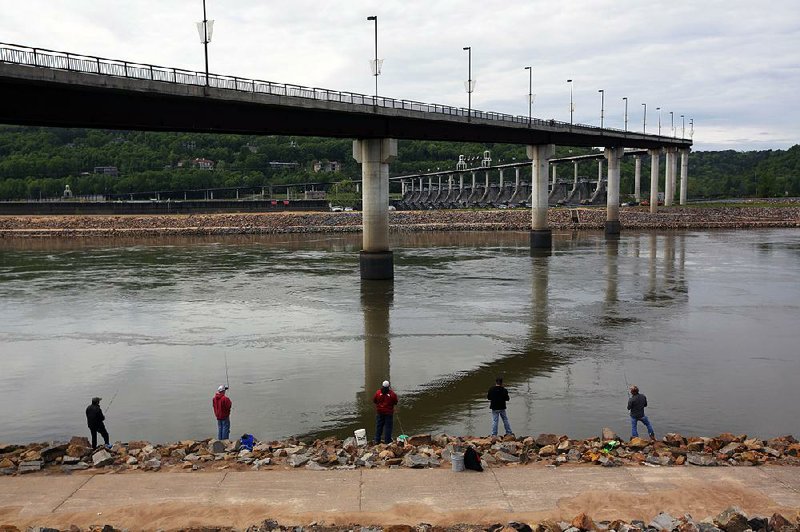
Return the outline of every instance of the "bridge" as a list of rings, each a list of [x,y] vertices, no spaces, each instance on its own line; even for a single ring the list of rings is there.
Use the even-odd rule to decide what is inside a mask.
[[[657,207],[659,161],[662,151],[666,151],[666,197],[674,197],[679,151],[681,155],[681,202],[685,204],[688,173],[688,156],[692,140],[518,116],[332,90],[191,71],[148,64],[0,43],[0,98],[6,103],[0,110],[0,123],[43,126],[270,135],[276,134],[354,138],[353,157],[362,165],[363,245],[360,257],[361,279],[393,279],[393,256],[388,244],[389,164],[397,155],[397,139],[524,144],[532,161],[531,198],[532,216],[531,249],[546,252],[552,248],[552,236],[547,221],[548,195],[548,165],[556,144],[574,146],[602,146],[608,163],[606,233],[612,237],[619,234],[619,162],[626,148],[647,149],[651,157],[651,211]]]

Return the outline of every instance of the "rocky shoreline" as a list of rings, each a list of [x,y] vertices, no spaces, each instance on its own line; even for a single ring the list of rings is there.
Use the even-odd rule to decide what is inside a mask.
[[[362,217],[360,212],[283,212],[267,213],[168,215],[124,215],[0,216],[0,238],[128,236],[253,234],[361,232]],[[651,214],[646,206],[620,208],[620,221],[623,228],[668,230],[685,229],[782,227],[800,227],[800,202],[788,202],[772,206],[746,206],[680,207],[660,208],[659,212]],[[410,231],[525,231],[530,229],[531,218],[530,209],[460,210],[390,211],[390,230],[395,232]],[[604,228],[606,213],[603,207],[549,208],[548,215],[550,227],[557,230],[595,230]]]
[[[223,470],[253,470],[283,468],[302,468],[319,471],[382,467],[428,468],[451,467],[451,455],[472,447],[480,454],[483,467],[516,466],[535,463],[552,466],[567,464],[592,464],[608,467],[645,465],[650,466],[757,466],[767,464],[800,466],[800,443],[790,435],[765,440],[727,433],[714,437],[686,437],[671,432],[658,441],[638,438],[624,441],[609,429],[603,429],[601,437],[576,440],[565,435],[547,434],[517,438],[511,435],[500,438],[457,437],[445,435],[418,434],[390,444],[358,445],[355,438],[329,438],[307,442],[296,440],[256,442],[252,449],[243,448],[239,441],[189,440],[166,444],[153,444],[145,441],[117,442],[109,449],[92,449],[86,437],[75,436],[68,442],[35,443],[26,445],[0,444],[0,474],[7,475],[72,473],[89,469],[120,473],[128,471]]]
[[[281,524],[272,518],[248,527],[243,532],[603,532],[607,531],[622,532],[800,532],[800,512],[790,520],[780,513],[774,513],[770,516],[749,516],[738,507],[732,506],[717,514],[698,521],[688,514],[676,517],[665,512],[659,513],[648,522],[640,520],[595,521],[585,513],[578,514],[570,521],[545,520],[535,523],[513,521],[506,524],[498,523],[489,525],[461,524],[450,526],[436,526],[425,523],[415,525],[395,525],[385,526],[352,524],[346,525],[329,525],[314,522],[306,525],[292,524]],[[43,527],[28,527],[27,532],[122,532],[126,530],[107,525],[93,525],[83,529],[74,525],[66,529]],[[177,529],[186,532],[236,532],[243,529],[225,526],[203,526]],[[12,525],[0,525],[0,532],[22,532],[19,528]]]

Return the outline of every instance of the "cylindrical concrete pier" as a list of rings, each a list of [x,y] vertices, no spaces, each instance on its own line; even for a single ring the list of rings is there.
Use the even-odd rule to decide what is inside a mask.
[[[680,193],[680,205],[686,205],[687,200],[688,186],[688,168],[689,150],[687,149],[680,150],[681,158],[681,170]]]
[[[648,150],[651,157],[651,169],[650,192],[650,213],[656,213],[658,206],[658,196],[659,174],[659,166],[661,149],[651,149]]]
[[[641,156],[637,155],[635,157],[635,173],[634,194],[636,203],[641,201],[641,173],[642,165]]]
[[[360,257],[361,278],[367,280],[382,280],[393,279],[393,256],[389,248],[388,236],[389,232],[388,213],[389,199],[389,163],[397,156],[397,141],[393,139],[361,139],[353,142],[353,156],[362,166],[362,204],[363,242]]]
[[[555,146],[551,144],[527,146],[527,154],[532,160],[532,226],[530,240],[532,251],[545,251],[549,252],[552,248],[552,233],[548,223],[548,162],[555,152]]]
[[[608,162],[607,201],[607,218],[605,224],[605,235],[619,235],[621,229],[619,219],[619,201],[620,179],[620,161],[623,155],[623,148],[605,148],[605,156]]]

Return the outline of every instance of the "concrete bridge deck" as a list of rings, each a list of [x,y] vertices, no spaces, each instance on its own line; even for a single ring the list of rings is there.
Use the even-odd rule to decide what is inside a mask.
[[[414,470],[404,469],[384,469],[341,471],[286,470],[96,474],[9,477],[0,479],[0,524],[57,526],[61,528],[105,523],[134,530],[210,525],[225,525],[243,528],[271,517],[287,524],[307,524],[315,521],[330,524],[404,524],[505,523],[513,520],[530,521],[547,518],[570,519],[583,510],[596,520],[620,518],[649,520],[662,510],[678,516],[688,512],[698,520],[715,514],[733,504],[752,515],[771,515],[775,510],[792,519],[800,507],[800,475],[797,468],[786,466],[704,468],[698,467],[634,467],[564,466],[557,468],[536,465],[497,467],[481,472],[454,473],[447,469]]]

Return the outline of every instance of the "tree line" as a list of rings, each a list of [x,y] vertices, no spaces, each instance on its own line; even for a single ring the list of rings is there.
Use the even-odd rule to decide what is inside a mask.
[[[0,126],[0,200],[40,199],[60,197],[68,184],[75,195],[117,195],[158,191],[178,191],[213,188],[253,187],[323,181],[346,182],[360,178],[360,167],[352,157],[351,140],[329,138],[123,131],[9,126]],[[694,152],[690,160],[690,197],[800,196],[800,145],[787,150]],[[524,146],[514,145],[419,141],[399,141],[398,158],[391,165],[392,176],[454,169],[460,155],[464,155],[469,167],[480,166],[485,150],[490,150],[493,165],[527,160]],[[622,164],[621,188],[624,194],[633,191],[633,159],[625,158]],[[341,165],[338,173],[315,173],[313,161],[336,161]],[[592,153],[592,149],[558,146],[555,157]],[[579,165],[579,176],[597,177],[596,163],[586,162]],[[209,159],[215,164],[212,171],[192,166],[194,159]],[[118,175],[95,173],[95,167],[116,167]],[[643,170],[642,189],[647,191],[650,172]],[[569,170],[560,170],[560,177],[571,177],[571,164]],[[650,157],[644,157],[645,169]],[[295,163],[290,166],[273,163]]]

